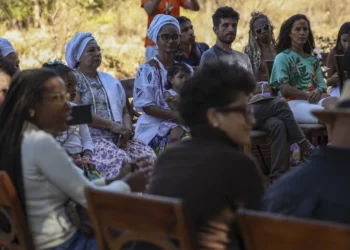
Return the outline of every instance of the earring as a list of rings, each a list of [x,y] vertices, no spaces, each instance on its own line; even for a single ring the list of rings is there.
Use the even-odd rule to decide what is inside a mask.
[[[257,41],[257,36],[255,38]]]
[[[217,122],[214,122],[213,125],[213,127],[217,128],[219,125]]]
[[[31,109],[29,111],[29,115],[30,117],[34,117],[35,115],[35,110]]]

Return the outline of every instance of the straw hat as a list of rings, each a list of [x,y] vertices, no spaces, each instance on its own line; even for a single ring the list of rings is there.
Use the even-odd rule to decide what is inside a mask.
[[[338,103],[334,108],[327,110],[316,111],[312,111],[312,114],[318,118],[320,120],[325,122],[326,123],[331,123],[339,116],[346,116],[350,117],[350,80],[347,80],[344,84],[342,92]]]

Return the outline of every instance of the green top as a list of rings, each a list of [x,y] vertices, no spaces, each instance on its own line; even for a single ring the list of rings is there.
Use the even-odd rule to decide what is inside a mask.
[[[287,84],[300,90],[304,92],[309,93],[315,89],[315,88],[319,88],[326,92],[327,88],[326,84],[324,80],[319,61],[315,56],[311,55],[309,57],[305,58],[296,53],[290,49],[286,49],[277,55],[275,59],[270,79],[270,83],[273,89],[280,90],[280,84]],[[291,100],[290,98],[287,100]]]

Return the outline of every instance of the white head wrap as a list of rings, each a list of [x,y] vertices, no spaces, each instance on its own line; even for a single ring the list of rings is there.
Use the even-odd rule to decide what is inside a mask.
[[[178,30],[180,34],[180,26],[178,20],[173,17],[169,15],[159,14],[157,15],[156,15],[152,21],[148,30],[148,36],[155,44],[157,43],[157,39],[159,32],[164,25],[170,24],[174,25]]]
[[[91,33],[87,32],[81,32],[79,33],[78,33],[67,43],[66,48],[66,56],[65,54],[66,61],[69,67],[74,68],[79,61],[89,41],[94,40],[95,40]]]
[[[6,39],[4,38],[0,38],[0,53],[2,57],[5,57],[10,54],[14,52],[16,52],[13,47],[11,43]]]

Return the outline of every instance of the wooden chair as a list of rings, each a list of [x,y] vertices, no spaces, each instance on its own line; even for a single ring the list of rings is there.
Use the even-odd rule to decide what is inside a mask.
[[[327,136],[327,133],[326,126],[321,124],[298,124],[299,126],[302,130],[307,138],[308,138],[311,142],[313,137],[318,138],[325,136]],[[273,66],[274,61],[272,60],[266,60],[266,69],[268,73],[268,80],[270,84],[270,78]],[[276,96],[277,96],[277,92],[272,89],[271,90],[271,95]]]
[[[6,172],[0,171],[0,214],[8,219],[11,226],[11,231],[9,234],[4,232],[0,228],[0,248],[3,247],[10,250],[35,250],[31,235],[28,228],[22,209],[15,190],[9,177]]]
[[[127,243],[134,241],[140,241],[147,242],[166,250],[172,250],[179,249],[168,239],[176,239],[180,243],[181,249],[191,250],[195,250],[194,235],[182,201],[178,199],[161,197],[150,195],[144,195],[115,193],[93,190],[95,189],[86,189],[85,191],[88,203],[90,215],[92,219],[96,237],[98,244],[100,250],[119,250]],[[124,231],[118,238],[112,236],[110,230],[111,228],[115,228]]]
[[[263,131],[262,131],[255,130],[251,131],[251,140],[250,144],[246,145],[244,145],[243,149],[244,153],[251,155],[253,154],[253,149],[256,148],[258,152],[259,156],[259,161],[262,168],[263,173],[265,174],[269,174],[270,170],[270,168],[261,149],[261,145],[268,145],[271,143],[271,139],[267,133]]]
[[[348,250],[350,247],[350,227],[345,226],[334,223],[305,219],[301,219],[274,214],[239,209],[237,213],[237,217],[246,250],[297,250],[301,249],[312,250]]]
[[[338,75],[339,81],[340,92],[342,91],[343,87],[343,85],[347,77],[346,75],[344,59],[344,55],[335,55],[336,63],[336,67]]]
[[[273,68],[274,60],[265,60],[266,66],[266,70],[268,78],[268,82],[270,87],[270,92],[271,96],[278,96],[278,90],[276,90],[272,88],[271,89],[270,81],[271,73]]]
[[[133,91],[135,78],[131,78],[122,80],[121,79],[121,83],[124,89],[126,95],[127,101],[127,105],[129,112],[130,115],[134,123],[135,123],[140,115],[134,108],[133,103],[134,102],[129,100],[133,98]]]

